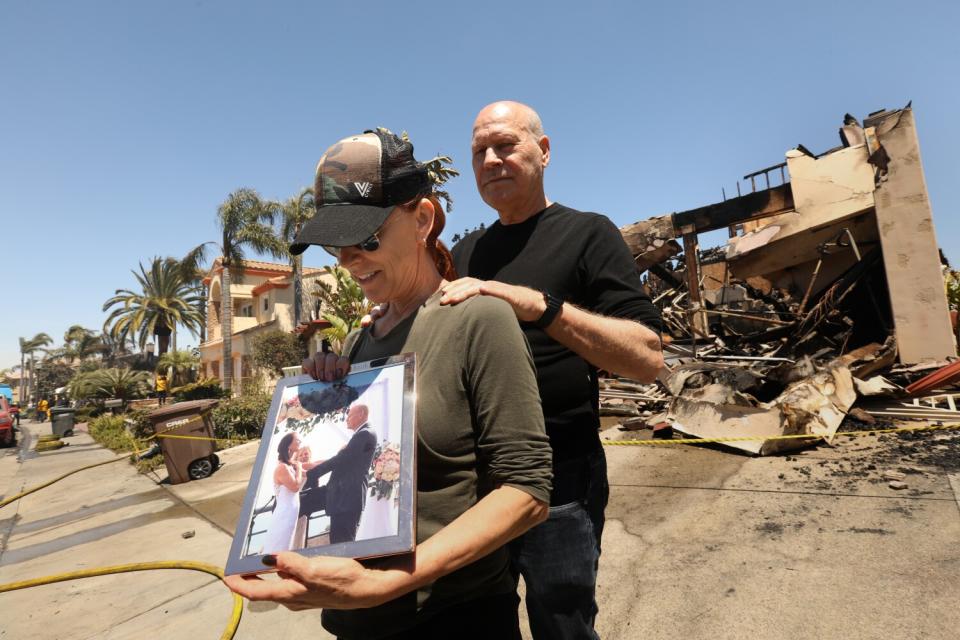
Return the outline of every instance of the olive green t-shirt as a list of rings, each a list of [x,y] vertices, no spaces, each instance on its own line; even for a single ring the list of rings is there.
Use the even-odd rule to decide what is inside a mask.
[[[453,306],[439,306],[439,291],[386,335],[376,338],[367,330],[351,334],[343,350],[355,363],[408,352],[416,353],[417,503],[417,543],[422,543],[475,504],[494,487],[504,485],[515,487],[549,504],[551,484],[551,450],[546,435],[531,353],[511,307],[501,299],[479,296]],[[516,586],[509,572],[507,550],[502,547],[487,556],[441,578],[433,584],[377,607],[351,611],[323,610],[323,627],[343,638],[371,639],[404,631],[439,610],[480,597],[510,592]],[[376,566],[376,559],[365,563]]]

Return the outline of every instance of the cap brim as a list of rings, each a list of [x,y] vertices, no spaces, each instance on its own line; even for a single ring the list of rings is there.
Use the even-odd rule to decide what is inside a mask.
[[[381,228],[395,206],[383,207],[352,204],[339,204],[320,207],[312,219],[307,222],[290,246],[290,254],[297,255],[302,253],[311,245],[323,245],[337,247],[345,247],[357,245],[367,239]]]

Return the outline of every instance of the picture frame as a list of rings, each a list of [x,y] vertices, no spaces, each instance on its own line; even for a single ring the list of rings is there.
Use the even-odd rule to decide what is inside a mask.
[[[276,385],[226,565],[225,575],[259,573],[273,570],[262,563],[263,555],[290,550],[309,556],[334,556],[360,559],[412,552],[416,539],[416,423],[415,354],[409,353],[352,365],[349,375],[335,382],[322,382],[305,375],[282,378]]]

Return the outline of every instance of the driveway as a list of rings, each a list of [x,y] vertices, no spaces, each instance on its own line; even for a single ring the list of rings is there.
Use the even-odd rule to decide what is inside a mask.
[[[960,509],[949,479],[959,437],[950,432],[929,434],[908,443],[894,436],[867,436],[785,457],[751,458],[716,447],[670,446],[665,447],[607,446],[611,492],[598,590],[600,636],[608,639],[781,638],[954,638],[959,627]],[[0,511],[0,583],[87,567],[148,560],[187,559],[223,565],[258,443],[250,443],[221,452],[222,468],[208,479],[179,485],[164,484],[165,474],[138,475],[126,461],[85,471]],[[66,638],[219,637],[231,610],[231,598],[217,580],[201,574],[159,571],[76,581],[0,595],[4,620],[0,638]],[[64,450],[18,458],[6,450],[0,459],[0,491],[8,495],[70,469],[113,457],[80,432]],[[316,612],[292,613],[271,604],[247,603],[237,638],[326,638]],[[611,428],[602,434],[613,441],[638,435]],[[49,431],[49,425],[23,424],[30,436]],[[893,489],[885,476],[901,478],[907,488]],[[940,457],[920,457],[924,451],[941,451]]]

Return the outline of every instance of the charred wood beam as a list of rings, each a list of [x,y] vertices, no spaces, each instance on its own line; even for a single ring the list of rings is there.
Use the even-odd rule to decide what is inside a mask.
[[[797,336],[811,333],[828,316],[828,310],[837,308],[873,266],[881,260],[882,254],[880,247],[876,247],[863,257],[861,261],[855,264],[829,288],[822,295],[817,303],[802,319],[797,326],[795,332]]]
[[[674,213],[672,217],[674,229],[680,229],[692,225],[697,233],[719,229],[749,220],[772,216],[794,210],[794,202],[790,182],[772,188],[747,194],[718,203],[686,211]]]
[[[653,264],[648,267],[649,271],[675,289],[682,289],[683,285],[682,281],[670,271],[661,265],[659,264]]]
[[[638,269],[641,273],[655,265],[662,263],[682,251],[680,245],[674,240],[668,240],[659,247],[634,256],[635,262]]]
[[[670,214],[652,218],[624,226],[619,230],[634,256],[658,249],[665,243],[679,235],[673,226]]]

